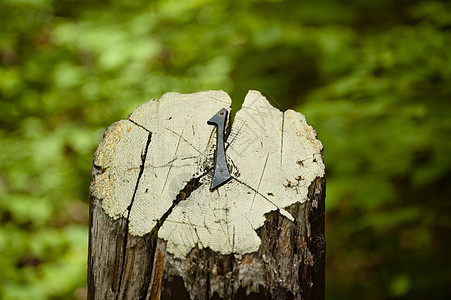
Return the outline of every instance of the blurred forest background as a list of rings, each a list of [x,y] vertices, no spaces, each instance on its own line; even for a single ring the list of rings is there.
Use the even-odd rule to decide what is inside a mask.
[[[127,116],[139,104],[170,91],[185,93],[222,88],[235,100],[234,110],[238,110],[248,89],[259,89],[280,109],[293,108],[303,113],[318,132],[324,145],[327,170],[327,299],[451,299],[451,6],[448,1],[390,0],[234,0],[228,1],[216,0],[1,0],[0,9],[0,298],[9,300],[40,299],[85,299],[88,226],[88,193],[93,153],[107,126]]]

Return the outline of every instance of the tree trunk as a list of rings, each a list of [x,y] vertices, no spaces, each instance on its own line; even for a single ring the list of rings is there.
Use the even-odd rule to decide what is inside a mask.
[[[254,90],[249,92],[241,109],[227,128],[225,152],[231,179],[214,190],[209,189],[215,169],[216,129],[206,122],[223,107],[230,111],[231,101],[228,95],[220,90],[186,95],[167,93],[158,101],[152,100],[140,106],[126,119],[109,126],[95,154],[91,187],[89,256],[88,269],[88,299],[324,299],[324,266],[325,252],[324,219],[325,181],[321,143],[316,138],[316,133],[306,122],[304,116],[291,110],[282,112],[272,107],[262,95]]]

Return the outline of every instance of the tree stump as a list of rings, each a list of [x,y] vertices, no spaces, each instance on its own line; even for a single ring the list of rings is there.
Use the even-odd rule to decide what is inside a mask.
[[[94,156],[92,181],[90,189],[90,229],[88,275],[88,299],[324,299],[324,263],[325,253],[324,218],[325,177],[321,142],[316,139],[316,132],[307,124],[304,115],[291,110],[282,112],[275,108],[257,91],[250,91],[233,121],[228,123],[225,139],[225,152],[231,179],[213,191],[209,189],[214,170],[216,142],[215,127],[207,124],[208,120],[224,107],[230,112],[231,98],[224,91],[208,91],[190,94],[167,93],[159,100],[151,100],[141,105],[125,120],[112,124],[107,130]]]

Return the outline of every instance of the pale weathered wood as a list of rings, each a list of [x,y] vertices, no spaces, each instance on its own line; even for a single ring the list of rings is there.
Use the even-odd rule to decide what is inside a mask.
[[[223,107],[230,110],[231,98],[220,90],[186,95],[167,93],[158,101],[152,100],[140,106],[125,120],[113,124],[107,131],[95,154],[91,190],[90,248],[88,278],[89,299],[245,299],[324,299],[324,200],[325,182],[321,143],[316,138],[316,134],[301,114],[291,111],[281,112],[273,107],[259,92],[250,91],[246,97],[242,109],[237,112],[227,139],[226,152],[232,178],[228,183],[211,192],[209,187],[213,171],[215,140],[214,127],[207,125],[207,120]]]

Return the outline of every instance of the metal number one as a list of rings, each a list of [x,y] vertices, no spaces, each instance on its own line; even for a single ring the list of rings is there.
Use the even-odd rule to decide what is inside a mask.
[[[207,124],[216,126],[217,138],[215,158],[215,166],[213,179],[211,183],[210,190],[211,191],[225,183],[231,178],[226,162],[224,142],[225,125],[227,118],[228,111],[223,107],[219,112],[214,115],[211,119],[207,121]]]

